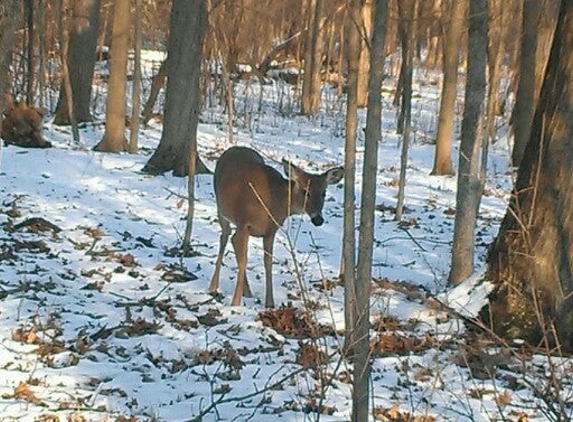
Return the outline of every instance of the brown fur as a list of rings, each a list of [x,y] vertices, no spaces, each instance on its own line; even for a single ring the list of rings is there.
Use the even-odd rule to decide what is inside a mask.
[[[1,137],[5,140],[6,144],[14,144],[22,147],[41,148],[48,148],[52,146],[50,142],[43,140],[43,119],[46,114],[46,110],[39,107],[32,107],[28,106],[24,103],[12,103],[8,96],[6,106],[6,110],[1,129]]]

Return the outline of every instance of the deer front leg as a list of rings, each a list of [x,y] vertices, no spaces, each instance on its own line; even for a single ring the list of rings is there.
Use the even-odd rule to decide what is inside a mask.
[[[265,306],[269,308],[273,308],[274,306],[273,288],[272,279],[272,270],[273,248],[276,233],[273,232],[272,234],[265,236],[263,240],[264,252],[264,263],[265,269],[266,283]]]
[[[247,256],[249,235],[246,229],[242,228],[237,228],[237,230],[232,237],[232,241],[235,251],[238,267],[238,273],[235,291],[232,301],[232,306],[237,306],[241,305],[244,287],[246,280],[246,274]]]
[[[219,285],[219,278],[220,270],[222,263],[223,256],[231,231],[229,222],[219,215],[219,220],[221,227],[221,231],[219,247],[217,259],[215,265],[215,269],[212,276],[209,289],[210,292],[215,293],[217,292]]]

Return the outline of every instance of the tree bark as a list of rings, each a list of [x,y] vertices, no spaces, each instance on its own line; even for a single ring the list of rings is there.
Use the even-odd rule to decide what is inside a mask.
[[[70,122],[72,130],[72,136],[75,143],[80,143],[80,135],[72,99],[73,98],[71,80],[69,72],[68,51],[69,53],[69,38],[68,31],[64,22],[64,0],[59,0],[58,3],[59,11],[58,15],[59,27],[59,40],[61,47],[60,53],[61,67],[61,91],[66,93],[65,98]]]
[[[92,84],[95,62],[100,13],[100,6],[101,0],[74,0],[71,26],[69,32],[69,44],[67,58],[73,102],[74,114],[78,122],[87,122],[92,120],[90,109],[92,89]],[[55,113],[54,124],[59,125],[67,125],[71,124],[66,88],[62,84]]]
[[[566,351],[573,351],[573,215],[571,211],[573,204],[573,150],[570,143],[573,138],[573,54],[573,0],[564,0],[561,4],[558,21],[540,97],[532,124],[531,133],[518,174],[515,188],[497,238],[488,257],[489,274],[496,287],[490,299],[489,313],[483,313],[497,333],[505,336],[522,338],[536,344],[540,342],[548,347],[559,343]]]
[[[126,98],[127,74],[127,65],[131,16],[130,11],[130,0],[115,0],[114,7],[114,15],[112,29],[111,54],[110,61],[110,74],[108,88],[106,115],[106,124],[104,137],[100,143],[94,147],[95,150],[109,152],[120,152],[129,150],[125,134]]]
[[[401,221],[403,213],[405,193],[407,163],[411,136],[411,107],[412,93],[414,45],[416,37],[416,32],[414,28],[418,7],[418,0],[409,0],[399,2],[400,13],[403,18],[400,34],[402,45],[402,65],[403,85],[402,92],[401,109],[398,126],[403,135],[402,142],[400,172],[399,184],[395,217],[395,221]]]
[[[301,104],[301,113],[306,114],[311,113],[320,109],[320,96],[323,47],[322,46],[322,26],[323,22],[322,13],[322,0],[309,0],[307,26],[306,30],[307,34],[304,56],[304,67]]]
[[[359,59],[358,88],[357,100],[359,109],[367,106],[368,95],[370,60],[370,47],[368,44],[372,35],[373,27],[373,0],[363,0],[362,9],[361,43],[360,57]]]
[[[436,147],[432,175],[453,175],[454,171],[451,158],[451,153],[453,130],[453,124],[455,116],[455,104],[457,93],[457,79],[459,55],[461,40],[463,33],[467,0],[453,0],[444,52],[443,75],[442,92],[441,96]]]
[[[153,116],[153,109],[158,97],[161,90],[165,84],[166,74],[166,65],[167,61],[165,59],[161,64],[159,69],[157,73],[152,78],[150,93],[148,98],[146,102],[142,113],[143,123],[146,124],[150,121]]]
[[[488,52],[488,84],[485,134],[488,142],[495,142],[495,127],[496,113],[499,108],[499,88],[502,71],[502,59],[505,52],[505,44],[507,21],[509,17],[508,8],[508,3],[501,0],[492,0],[489,9],[490,22],[488,32],[489,47]]]
[[[372,278],[372,263],[374,232],[374,221],[378,164],[378,144],[381,139],[381,88],[384,76],[385,42],[385,36],[388,4],[387,0],[376,0],[373,5],[375,13],[370,55],[370,69],[368,81],[368,102],[365,137],[364,164],[363,168],[359,241],[359,248],[357,266],[357,276],[355,284],[356,309],[355,313],[358,317],[356,321],[355,334],[353,389],[353,402],[352,421],[368,421],[369,404],[370,350],[369,345],[370,315],[369,308],[370,286]]]
[[[134,15],[133,17],[134,21],[134,65],[132,87],[132,107],[130,127],[129,152],[132,153],[136,153],[138,149],[138,134],[140,123],[141,86],[141,47],[142,43],[141,22],[141,12],[142,0],[135,0]]]
[[[519,79],[513,116],[514,145],[512,155],[512,164],[517,167],[520,165],[527,143],[530,137],[531,126],[548,57],[548,52],[557,17],[556,13],[559,2],[555,0],[524,0],[522,16],[522,30],[519,72]]]
[[[484,108],[486,92],[486,84],[488,11],[488,0],[470,0],[469,7],[468,65],[463,117],[461,131],[461,141],[459,155],[457,192],[456,197],[456,209],[452,250],[452,261],[449,283],[456,284],[464,280],[473,273],[475,234],[475,227],[480,200],[483,189],[480,178],[480,146],[482,145]]]
[[[27,78],[26,103],[31,106],[34,104],[35,80],[36,71],[35,66],[35,57],[34,53],[36,40],[35,36],[34,13],[34,0],[25,0],[24,5],[26,18],[27,32]]]
[[[11,60],[11,52],[14,35],[14,30],[18,6],[18,2],[15,0],[8,0],[3,2],[0,8],[0,124],[4,114],[4,108],[5,94],[9,92],[10,88],[8,79]]]
[[[346,324],[345,343],[345,349],[350,352],[355,345],[356,338],[353,331],[358,317],[356,313],[355,261],[355,215],[356,141],[358,120],[357,115],[357,93],[358,65],[360,46],[359,24],[361,15],[361,7],[360,0],[351,0],[348,5],[345,26],[345,43],[348,74],[347,105],[345,127],[345,165],[343,242],[343,275],[345,286],[345,320]]]
[[[175,176],[184,176],[188,174],[189,167],[188,163],[190,147],[196,142],[198,119],[200,108],[200,79],[201,69],[202,45],[207,22],[207,15],[204,0],[174,0],[172,6],[170,28],[170,35],[168,43],[167,78],[164,120],[162,136],[158,147],[142,170],[148,173],[157,174],[172,170]],[[201,163],[197,163],[197,172],[205,170]]]

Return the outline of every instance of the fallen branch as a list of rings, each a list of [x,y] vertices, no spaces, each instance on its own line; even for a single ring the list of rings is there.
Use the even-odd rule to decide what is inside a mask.
[[[227,394],[226,392],[221,394],[219,398],[204,409],[196,416],[194,418],[184,421],[187,422],[201,422],[204,416],[210,413],[211,411],[216,409],[221,404],[237,402],[252,398],[262,394],[266,392],[274,390],[279,387],[284,383],[307,369],[302,367],[285,376],[278,381],[260,390],[256,390],[250,393],[241,396],[225,398]]]

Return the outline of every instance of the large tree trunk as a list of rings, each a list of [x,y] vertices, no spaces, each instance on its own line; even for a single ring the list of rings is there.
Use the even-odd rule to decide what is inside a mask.
[[[112,152],[128,151],[128,145],[125,136],[126,98],[127,72],[127,65],[131,17],[130,10],[130,0],[115,0],[114,7],[114,16],[112,30],[110,69],[107,100],[105,133],[103,139],[94,149],[99,151]]]
[[[483,136],[482,123],[484,115],[484,104],[486,92],[487,36],[488,18],[487,7],[487,0],[470,0],[469,11],[468,64],[464,111],[461,130],[461,141],[459,155],[459,162],[458,181],[456,199],[456,210],[452,251],[452,264],[449,279],[449,283],[458,283],[470,276],[473,272],[475,233],[475,227],[480,200],[483,189],[480,179],[480,148]]]
[[[207,15],[204,0],[187,1],[183,0],[174,0],[171,13],[170,34],[168,45],[167,78],[164,120],[162,136],[158,147],[142,170],[152,174],[158,174],[172,170],[175,176],[184,176],[188,174],[190,149],[196,140],[197,133],[198,117],[200,109],[200,84],[202,45],[207,22]],[[197,168],[198,172],[205,168]]]
[[[78,122],[86,122],[92,120],[90,108],[93,75],[95,63],[101,0],[74,0],[71,27],[69,31],[70,36],[67,60],[73,100],[73,106],[75,117]],[[62,84],[55,113],[54,123],[58,125],[69,125],[71,122],[68,109],[68,103],[66,90]]]
[[[451,152],[453,129],[453,125],[455,114],[455,104],[457,93],[457,79],[459,55],[461,40],[463,33],[467,0],[453,0],[444,53],[443,76],[442,90],[438,124],[438,130],[433,170],[431,174],[436,175],[450,175],[454,173],[451,157]]]
[[[523,0],[522,29],[519,74],[519,80],[513,114],[514,148],[513,146],[512,161],[514,166],[520,165],[525,149],[530,137],[531,126],[548,57],[549,47],[555,26],[556,14],[559,4],[558,0]]]
[[[502,335],[522,338],[537,343],[544,340],[547,346],[560,342],[566,351],[573,351],[573,215],[571,211],[573,207],[573,149],[570,144],[573,137],[573,12],[573,0],[563,0],[561,7],[554,39],[537,109],[533,121],[531,133],[519,171],[514,192],[498,236],[488,257],[489,273],[497,288],[491,297],[490,314],[492,327]],[[556,329],[557,339],[553,334],[552,328]]]
[[[368,81],[368,102],[365,137],[364,163],[362,176],[363,184],[361,199],[359,246],[355,287],[356,307],[355,314],[359,316],[354,330],[356,341],[354,350],[353,401],[353,421],[368,421],[369,405],[370,349],[369,344],[370,314],[369,310],[370,286],[372,278],[372,257],[373,251],[376,191],[376,186],[378,170],[378,144],[381,138],[381,87],[384,76],[385,42],[385,35],[388,4],[387,0],[376,0],[373,5],[375,14],[370,56],[370,69]]]

